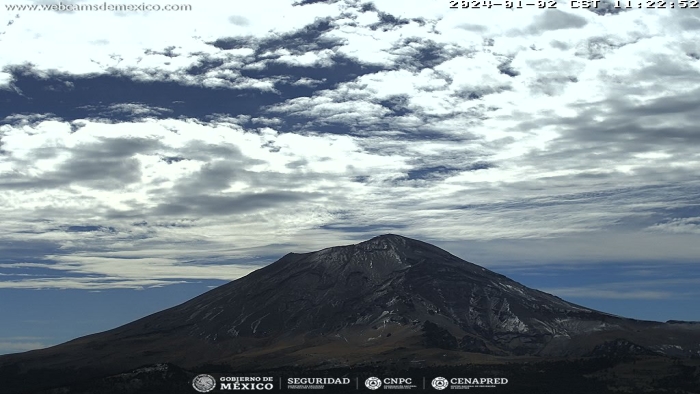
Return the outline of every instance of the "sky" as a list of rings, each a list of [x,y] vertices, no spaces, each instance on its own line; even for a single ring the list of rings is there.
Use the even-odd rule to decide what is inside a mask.
[[[117,326],[179,303],[277,260],[285,254],[359,242],[389,232],[431,242],[462,258],[578,304],[627,317],[654,320],[700,320],[700,128],[700,9],[617,8],[603,1],[597,8],[573,8],[569,2],[516,8],[450,9],[450,1],[423,0],[222,2],[218,1],[136,3],[134,11],[86,10],[90,6],[125,4],[129,2],[72,1],[67,11],[41,10],[41,2],[10,0],[0,4],[0,317],[0,354],[40,348]]]

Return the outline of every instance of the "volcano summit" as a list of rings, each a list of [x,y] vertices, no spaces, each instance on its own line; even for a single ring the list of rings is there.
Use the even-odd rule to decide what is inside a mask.
[[[293,366],[310,369],[352,367],[388,362],[405,362],[408,366],[454,365],[472,362],[496,363],[506,360],[648,355],[688,358],[700,356],[700,326],[691,324],[639,321],[592,310],[527,287],[504,276],[463,260],[433,245],[396,235],[383,235],[355,245],[333,247],[310,253],[289,253],[276,262],[182,304],[109,331],[84,337],[50,348],[0,357],[0,375],[10,384],[14,376],[25,376],[32,371],[81,371],[94,377],[122,373],[148,364],[173,365],[192,371],[206,365],[224,365],[237,370],[268,370]],[[54,385],[69,383],[65,377]]]

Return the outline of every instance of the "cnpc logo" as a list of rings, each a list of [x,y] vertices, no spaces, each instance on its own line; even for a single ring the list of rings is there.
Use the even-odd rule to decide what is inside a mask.
[[[365,385],[368,389],[373,390],[379,389],[381,387],[382,383],[380,379],[376,377],[370,377],[365,381]]]
[[[383,385],[389,386],[396,385],[412,385],[412,378],[387,378],[381,379],[377,377],[369,377],[365,382],[365,386],[371,390],[379,389]],[[393,387],[386,387],[389,388],[395,388]]]

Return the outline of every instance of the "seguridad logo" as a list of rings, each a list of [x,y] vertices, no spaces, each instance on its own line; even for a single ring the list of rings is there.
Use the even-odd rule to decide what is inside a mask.
[[[319,389],[324,390],[327,386],[340,385],[348,385],[351,383],[351,379],[346,377],[340,378],[335,378],[328,377],[324,378],[287,378],[287,389],[302,389],[306,390],[315,389]]]

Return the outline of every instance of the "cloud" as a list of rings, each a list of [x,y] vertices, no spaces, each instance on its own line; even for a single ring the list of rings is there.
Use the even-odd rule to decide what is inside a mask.
[[[82,267],[52,266],[52,269],[59,271],[54,275],[44,278],[36,276],[0,281],[0,288],[11,289],[74,289],[89,290],[112,289],[135,289],[154,288],[171,285],[187,283],[199,279],[214,279],[233,280],[246,275],[261,266],[253,266],[237,269],[230,266],[211,266],[200,269],[186,269],[174,274],[172,272],[172,267],[164,266],[158,268],[145,264],[143,260],[137,260],[132,262],[135,275],[130,274],[129,268],[113,269],[108,268],[110,264],[124,263],[124,260],[114,259],[112,261],[102,260],[100,264],[106,267],[91,270],[89,263]],[[118,277],[104,275],[104,272],[118,271]],[[146,279],[147,274],[166,278],[164,279]],[[177,276],[185,276],[188,280],[177,280]],[[74,275],[89,275],[85,277],[78,277]],[[57,275],[70,275],[65,277],[57,277]]]
[[[614,282],[598,284],[586,286],[575,286],[563,288],[555,288],[542,290],[563,297],[597,298],[606,299],[642,299],[651,300],[674,299],[694,299],[697,295],[695,291],[686,292],[686,286],[692,286],[693,289],[700,281],[700,279],[693,276],[688,277],[666,278],[662,275],[654,280],[630,280],[622,282]]]
[[[251,23],[250,22],[246,17],[238,15],[233,15],[228,18],[229,22],[235,25],[240,26],[242,27],[247,26]]]
[[[120,104],[114,104],[100,111],[106,115],[115,116],[119,116],[121,112],[130,115],[140,115],[138,116],[156,115],[165,112],[172,112],[172,110],[165,108],[153,108],[142,104],[132,103],[124,103]]]
[[[28,341],[20,337],[19,339],[11,338],[0,338],[0,354],[18,353],[43,348],[48,346],[42,342],[32,341]]]
[[[655,224],[649,227],[650,230],[660,231],[670,233],[681,233],[696,234],[700,233],[700,217],[694,217],[692,218],[675,218],[668,221],[664,223]]]
[[[152,140],[136,138],[98,138],[97,141],[82,144],[72,147],[70,156],[57,165],[52,170],[44,171],[36,175],[31,175],[18,170],[4,176],[0,175],[0,189],[22,190],[54,188],[72,185],[82,185],[94,188],[108,190],[120,189],[140,180],[141,176],[139,162],[133,156],[139,153],[148,153],[157,148],[158,143]],[[56,159],[60,154],[60,149],[48,149],[43,146],[35,150],[31,154],[17,158],[17,163],[26,162],[28,167],[30,162]],[[13,142],[15,137],[20,138],[27,137],[10,133],[6,138]]]
[[[12,74],[5,72],[0,72],[0,89],[10,90],[10,85],[13,80]]]
[[[562,297],[598,298],[605,299],[626,299],[649,300],[668,299],[673,297],[673,293],[666,291],[658,291],[636,290],[627,291],[611,290],[605,290],[597,288],[587,288],[567,287],[569,288],[547,289],[543,289],[543,291]]]
[[[535,17],[535,21],[532,26],[532,30],[537,32],[544,31],[549,31],[565,29],[574,29],[583,27],[587,24],[587,20],[583,17],[554,9],[548,9]]]
[[[202,1],[190,12],[157,13],[141,14],[25,12],[0,36],[0,103],[0,215],[3,252],[15,263],[45,264],[16,273],[46,276],[14,277],[0,283],[7,287],[57,286],[94,289],[161,285],[202,278],[234,278],[245,273],[243,261],[269,262],[291,250],[300,251],[359,241],[388,229],[439,243],[475,262],[503,266],[521,259],[527,265],[628,258],[649,263],[667,258],[689,264],[697,257],[696,232],[700,160],[693,148],[698,145],[700,48],[692,35],[696,14],[669,12],[564,10],[493,10],[476,22],[465,22],[463,13],[406,0],[398,10],[392,2],[298,2],[248,3],[226,10],[217,3]]]
[[[169,215],[194,215],[198,216],[207,215],[226,215],[249,212],[286,204],[293,204],[300,201],[304,201],[308,200],[312,197],[307,194],[283,193],[262,193],[240,194],[241,193],[231,196],[222,195],[214,196],[202,194],[196,195],[179,196],[174,202],[161,204],[153,211],[157,215],[171,216]]]

